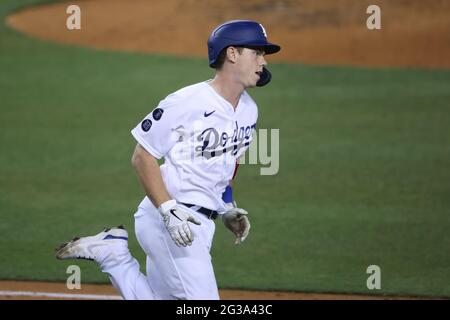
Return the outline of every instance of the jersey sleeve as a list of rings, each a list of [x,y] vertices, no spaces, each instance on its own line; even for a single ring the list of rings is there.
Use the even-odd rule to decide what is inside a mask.
[[[156,158],[159,159],[166,155],[180,139],[180,134],[182,126],[184,114],[182,105],[179,105],[174,97],[170,96],[160,102],[158,106],[141,121],[131,132],[134,137],[142,147]]]

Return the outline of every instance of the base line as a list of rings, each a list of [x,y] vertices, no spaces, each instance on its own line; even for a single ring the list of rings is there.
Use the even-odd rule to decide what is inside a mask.
[[[5,290],[7,291],[0,291],[0,296],[13,296],[11,297],[17,296],[41,297],[58,298],[86,299],[105,300],[122,300],[122,296],[112,295],[107,295],[85,294],[67,294],[63,293],[43,292],[21,291],[11,291]]]

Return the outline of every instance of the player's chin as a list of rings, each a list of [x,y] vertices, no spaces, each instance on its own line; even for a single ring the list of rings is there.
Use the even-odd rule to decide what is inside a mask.
[[[253,88],[257,86],[257,82],[258,82],[260,78],[259,75],[254,76],[256,77],[251,77],[253,78],[249,81],[249,85],[246,87],[250,88]]]

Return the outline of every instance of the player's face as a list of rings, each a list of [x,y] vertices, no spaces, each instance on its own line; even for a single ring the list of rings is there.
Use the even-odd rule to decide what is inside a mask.
[[[243,48],[242,52],[239,54],[239,58],[237,61],[238,76],[245,88],[251,87],[255,87],[257,82],[260,78],[263,68],[267,63],[264,56],[266,54],[262,48],[249,49],[251,48]]]

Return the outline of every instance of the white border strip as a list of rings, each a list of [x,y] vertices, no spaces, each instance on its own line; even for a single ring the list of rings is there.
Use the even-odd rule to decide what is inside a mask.
[[[121,296],[111,295],[107,295],[85,294],[67,294],[63,293],[43,292],[19,291],[0,291],[0,297],[3,296],[16,297],[20,296],[37,297],[59,298],[74,299],[84,299],[105,300],[122,300]]]

